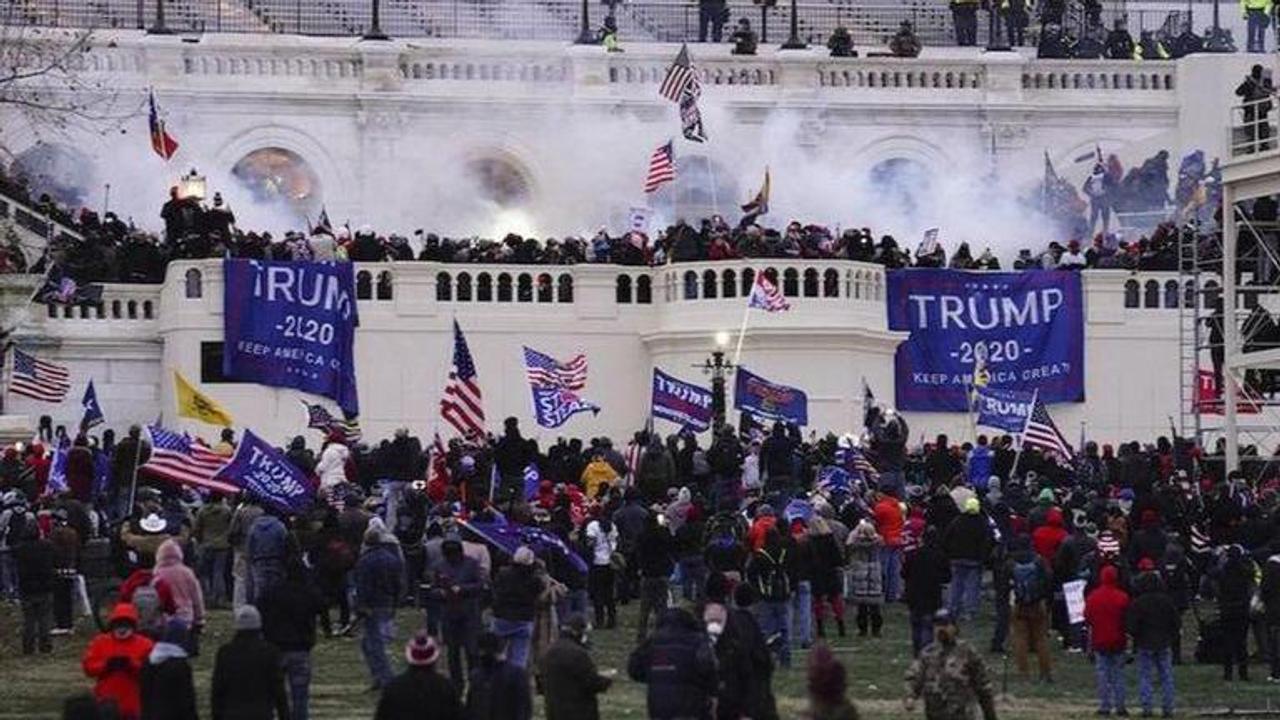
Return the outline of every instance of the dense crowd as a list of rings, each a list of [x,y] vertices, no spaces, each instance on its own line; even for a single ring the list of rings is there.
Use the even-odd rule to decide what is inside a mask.
[[[624,606],[638,605],[628,676],[647,685],[650,718],[778,718],[771,677],[801,649],[809,652],[811,717],[854,719],[843,667],[826,645],[858,645],[865,636],[901,635],[917,658],[905,675],[908,703],[923,699],[927,718],[965,717],[979,706],[988,720],[996,713],[982,650],[1011,651],[1024,682],[1053,680],[1052,642],[1088,655],[1098,668],[1099,714],[1126,713],[1127,658],[1135,658],[1143,713],[1176,709],[1175,666],[1190,659],[1221,664],[1224,680],[1248,680],[1251,657],[1269,660],[1271,680],[1280,681],[1280,478],[1274,468],[1249,478],[1176,437],[1152,444],[1086,445],[1074,459],[1016,450],[1009,436],[952,445],[945,436],[909,449],[909,427],[892,409],[872,408],[861,435],[806,437],[794,426],[723,428],[704,448],[695,435],[639,432],[623,446],[602,437],[541,447],[508,418],[501,434],[426,445],[405,430],[372,447],[329,436],[317,454],[298,436],[285,452],[314,481],[318,498],[310,512],[292,517],[246,499],[197,494],[141,474],[133,507],[130,480],[151,451],[137,427],[119,442],[43,428],[37,442],[6,450],[0,464],[0,579],[5,593],[23,602],[23,652],[50,651],[53,635],[72,627],[78,577],[111,590],[104,631],[85,651],[84,671],[95,683],[93,699],[74,697],[82,712],[110,703],[126,718],[194,718],[206,700],[195,697],[190,668],[210,609],[233,606],[235,636],[218,649],[209,701],[214,717],[306,718],[317,637],[357,633],[381,720],[417,717],[425,706],[441,718],[529,720],[537,687],[549,718],[596,718],[612,678],[598,671],[586,638],[591,633],[617,633]],[[414,628],[399,675],[389,653],[397,621]],[[958,620],[992,617],[992,637],[957,640]],[[1187,611],[1206,617],[1195,649],[1181,647]],[[1083,617],[1072,621],[1066,599],[1077,580],[1085,586]],[[885,606],[903,602],[909,627],[895,628]],[[61,470],[50,472],[49,446],[68,448]],[[237,440],[228,429],[211,450],[229,456]]]

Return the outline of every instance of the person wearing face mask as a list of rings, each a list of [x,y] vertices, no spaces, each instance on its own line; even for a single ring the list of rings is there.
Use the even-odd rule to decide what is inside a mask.
[[[614,671],[599,672],[587,648],[587,621],[582,615],[573,615],[566,619],[561,628],[561,636],[548,649],[541,661],[541,682],[547,720],[600,720],[598,695],[608,690],[612,683]]]
[[[729,584],[724,575],[717,573],[710,577],[706,585],[707,602],[702,617],[715,651],[720,681],[718,686],[715,707],[715,720],[739,720],[746,717],[755,720],[775,720],[779,717],[772,691],[773,661],[763,634],[754,616],[749,609],[751,597],[741,597],[736,608],[729,604]],[[738,585],[738,594],[751,594],[751,585]]]
[[[972,717],[973,704],[977,704],[981,709],[984,720],[997,720],[993,690],[985,664],[977,651],[958,639],[958,629],[951,614],[945,609],[937,612],[934,618],[934,642],[926,647],[906,671],[906,695],[904,705],[909,713],[914,711],[915,701],[924,698],[925,720],[947,720]]]
[[[114,702],[122,720],[137,720],[141,715],[140,674],[153,648],[153,641],[137,632],[138,614],[133,605],[121,602],[112,610],[107,631],[96,636],[87,649],[82,662],[84,673],[95,680],[94,695],[98,702]]]

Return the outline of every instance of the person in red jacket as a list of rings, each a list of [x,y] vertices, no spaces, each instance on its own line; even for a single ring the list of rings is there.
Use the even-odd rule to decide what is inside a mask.
[[[1097,689],[1099,700],[1098,715],[1107,716],[1114,710],[1117,715],[1127,715],[1124,669],[1126,660],[1127,639],[1125,627],[1126,612],[1130,603],[1129,595],[1119,587],[1119,572],[1113,565],[1105,565],[1100,572],[1100,585],[1087,595],[1084,612],[1085,621],[1089,627],[1095,657]]]
[[[99,703],[110,702],[117,706],[121,720],[138,720],[141,715],[140,686],[140,673],[153,647],[153,641],[136,632],[138,617],[136,609],[129,603],[118,603],[111,613],[108,630],[95,637],[88,647],[82,661],[83,670],[87,676],[95,679],[94,695]]]
[[[873,508],[873,513],[876,529],[881,539],[879,552],[885,598],[888,603],[897,602],[900,596],[902,555],[906,517],[903,506],[898,499],[896,489],[891,487],[882,491],[877,502]]]
[[[1046,513],[1046,520],[1044,524],[1034,530],[1032,534],[1032,542],[1036,553],[1052,566],[1058,550],[1068,535],[1064,525],[1062,511],[1056,507],[1050,507]]]

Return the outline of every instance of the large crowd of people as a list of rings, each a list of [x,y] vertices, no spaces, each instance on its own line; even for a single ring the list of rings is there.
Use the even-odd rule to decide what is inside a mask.
[[[284,452],[316,484],[312,509],[292,516],[248,499],[195,492],[134,471],[151,453],[141,430],[72,439],[44,422],[36,442],[7,449],[0,461],[0,577],[6,597],[21,600],[23,653],[45,652],[72,627],[80,576],[116,603],[101,609],[105,630],[86,648],[83,666],[94,694],[67,701],[87,714],[109,704],[124,718],[194,718],[208,704],[214,717],[306,718],[317,639],[357,633],[379,720],[415,717],[428,706],[435,717],[529,720],[538,690],[548,718],[595,718],[613,677],[599,670],[587,639],[591,633],[621,633],[632,605],[634,644],[625,672],[646,689],[650,718],[777,718],[771,675],[807,649],[813,717],[854,718],[845,669],[828,648],[896,636],[917,658],[905,674],[908,706],[921,699],[929,718],[997,715],[984,653],[1010,650],[1024,682],[1051,682],[1056,673],[1050,642],[1083,653],[1097,666],[1099,715],[1127,714],[1128,658],[1135,658],[1141,711],[1172,714],[1178,706],[1175,665],[1193,661],[1221,664],[1224,681],[1248,681],[1255,657],[1269,664],[1262,673],[1280,682],[1280,476],[1273,468],[1246,477],[1178,437],[1114,446],[1087,443],[1073,459],[1015,449],[1009,436],[908,446],[909,427],[891,408],[870,408],[859,435],[805,437],[794,425],[724,427],[704,446],[696,435],[638,432],[626,442],[571,439],[542,448],[509,417],[500,434],[424,444],[405,430],[371,447],[332,433],[316,454],[300,436]],[[235,635],[217,650],[209,699],[195,697],[191,666],[211,611],[231,607]],[[992,636],[958,639],[958,629],[979,616],[992,619]],[[399,674],[392,646],[398,625],[413,628]],[[1195,647],[1182,647],[1189,610],[1204,618]],[[210,449],[230,456],[237,437],[228,429]],[[1067,610],[1072,591],[1085,597],[1082,617]],[[67,452],[60,470],[51,471],[51,447]]]

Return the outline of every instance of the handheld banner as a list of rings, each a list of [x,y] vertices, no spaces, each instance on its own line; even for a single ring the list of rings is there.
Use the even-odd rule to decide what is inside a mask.
[[[788,386],[772,383],[740,367],[736,371],[734,402],[735,409],[744,411],[758,418],[782,421],[802,426],[807,426],[807,395],[801,390]]]
[[[304,512],[312,502],[315,491],[308,478],[280,452],[246,429],[235,454],[226,466],[219,471],[214,479],[239,487],[250,496],[287,513],[296,514]]]
[[[1025,428],[1036,398],[1035,393],[986,387],[975,390],[976,425],[995,428],[1011,433],[1022,433]]]
[[[667,420],[697,432],[705,431],[710,427],[712,416],[712,393],[707,389],[678,379],[655,368],[653,372],[651,410],[653,416]]]

